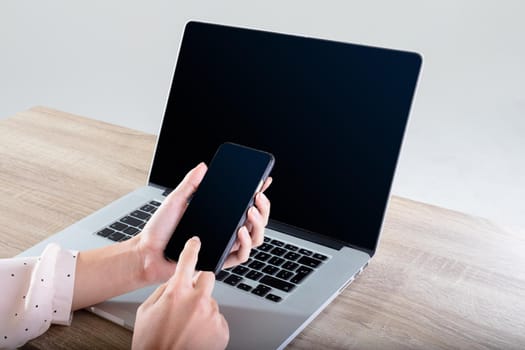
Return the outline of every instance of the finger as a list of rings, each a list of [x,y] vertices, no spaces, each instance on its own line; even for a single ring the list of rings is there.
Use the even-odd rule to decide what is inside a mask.
[[[168,196],[165,201],[182,204],[186,204],[198,187],[207,170],[207,166],[202,162],[194,168],[188,172],[184,178],[174,190]]]
[[[228,256],[222,268],[227,268],[238,265],[240,263],[244,262],[248,260],[252,245],[250,235],[245,226],[244,226],[239,229],[237,236],[237,241],[238,247],[236,250],[232,250]]]
[[[267,178],[264,183],[261,190],[260,191],[260,192],[264,192],[271,184],[273,182],[273,178],[271,177],[267,177]]]
[[[192,278],[192,285],[195,286],[201,273],[203,272],[201,271],[195,271],[195,272]]]
[[[265,194],[263,193],[258,193],[256,196],[255,201],[255,205],[257,208],[259,212],[264,219],[264,225],[265,227],[268,223],[270,212],[271,204],[269,200]]]
[[[262,244],[264,239],[264,229],[266,225],[266,220],[260,213],[256,207],[251,207],[248,213],[248,221],[252,224],[252,228],[250,232],[251,238],[250,236],[252,246],[258,246]]]
[[[195,236],[189,239],[186,243],[182,252],[180,253],[175,272],[169,282],[170,286],[180,284],[190,287],[192,286],[192,281],[197,261],[201,243],[199,238]]]
[[[230,252],[234,252],[238,250],[240,246],[240,244],[238,240],[236,240],[233,245],[230,251]]]
[[[238,260],[238,262],[243,262],[248,260],[249,256],[252,246],[252,241],[249,233],[246,227],[247,226],[243,226],[238,230],[238,235],[239,247],[236,253],[235,253]]]
[[[195,289],[200,291],[206,295],[211,296],[214,287],[215,281],[215,276],[213,272],[208,271],[205,271],[201,272],[195,284]]]
[[[177,188],[168,195],[159,208],[148,222],[148,227],[158,225],[158,226],[168,228],[168,231],[172,232],[183,214],[187,205],[188,200],[198,187],[207,169],[205,163],[201,163],[188,172]]]
[[[213,314],[217,314],[217,316],[220,312],[219,304],[218,303],[215,299],[211,298],[210,301],[210,307],[212,311]]]
[[[246,227],[249,233],[250,232],[253,230],[253,225],[252,221],[248,219],[245,223],[244,226],[246,226]]]

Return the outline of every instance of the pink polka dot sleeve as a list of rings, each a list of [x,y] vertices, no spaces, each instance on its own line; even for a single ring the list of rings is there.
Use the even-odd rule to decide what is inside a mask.
[[[47,246],[40,257],[24,257],[8,259],[0,259],[0,323],[0,349],[16,348],[37,337],[46,331],[53,324],[69,325],[72,317],[72,304],[77,252],[63,249],[59,245],[51,243]]]

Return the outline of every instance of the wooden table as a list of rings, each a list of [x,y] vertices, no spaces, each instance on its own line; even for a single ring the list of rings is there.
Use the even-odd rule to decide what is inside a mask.
[[[291,349],[525,349],[525,237],[506,230],[484,219],[394,196],[390,203],[379,248],[366,271],[331,304],[289,345]],[[0,258],[11,257],[105,205],[127,192],[145,183],[155,143],[155,136],[102,122],[42,107],[36,107],[0,121]],[[28,343],[24,348],[55,349],[87,348],[92,349],[130,348],[131,332],[85,311],[77,311],[71,327],[54,326],[42,336]]]

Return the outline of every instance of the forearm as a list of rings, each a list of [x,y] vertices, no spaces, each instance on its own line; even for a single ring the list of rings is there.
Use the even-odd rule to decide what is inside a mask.
[[[92,250],[80,252],[78,256],[74,288],[73,303],[72,309],[77,310],[103,301],[118,295],[137,289],[146,285],[146,281],[144,273],[144,268],[138,248],[138,240],[134,238],[127,241]]]

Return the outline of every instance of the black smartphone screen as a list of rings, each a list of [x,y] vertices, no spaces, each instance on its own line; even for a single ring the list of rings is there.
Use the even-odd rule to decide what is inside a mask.
[[[236,238],[237,231],[244,223],[248,209],[253,204],[254,196],[259,186],[268,176],[273,166],[274,156],[270,153],[231,143],[223,143],[218,149],[209,165],[206,173],[167,245],[164,253],[166,258],[173,261],[177,261],[186,241],[193,236],[197,236],[202,240],[196,270],[219,272]]]

